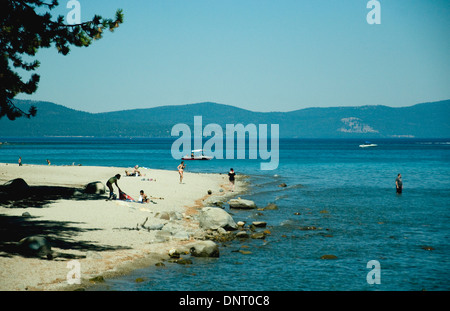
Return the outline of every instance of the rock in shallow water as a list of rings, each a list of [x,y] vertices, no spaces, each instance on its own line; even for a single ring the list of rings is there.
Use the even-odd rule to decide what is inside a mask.
[[[253,224],[251,225],[254,225],[256,227],[260,227],[260,228],[268,226],[267,225],[267,223],[263,221],[255,221],[251,223]]]
[[[321,256],[321,260],[322,259],[332,260],[337,259],[337,256],[330,254],[325,255]]]
[[[216,230],[220,228],[223,228],[227,230],[233,230],[237,229],[237,225],[234,221],[232,217],[227,212],[220,208],[212,207],[206,207],[202,209],[202,210],[199,216],[199,223],[201,228],[205,229],[209,229]]]
[[[239,198],[237,199],[232,199],[228,201],[228,203],[230,206],[230,208],[239,209],[254,209],[256,208],[256,204],[252,201]]]
[[[251,237],[253,239],[264,239],[265,237],[265,233],[261,232],[258,232],[256,233],[251,234],[250,238]]]
[[[212,241],[199,241],[188,245],[186,245],[190,248],[190,252],[192,256],[197,257],[219,257],[220,255],[219,248],[217,244]]]
[[[277,210],[278,208],[278,206],[274,203],[270,203],[262,210]]]
[[[240,231],[238,232],[237,232],[235,236],[237,237],[235,238],[248,238],[249,236],[247,232],[245,231]]]

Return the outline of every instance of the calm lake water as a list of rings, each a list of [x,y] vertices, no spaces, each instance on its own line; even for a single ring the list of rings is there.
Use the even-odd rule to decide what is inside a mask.
[[[210,259],[192,258],[193,265],[181,265],[166,263],[166,268],[152,267],[134,271],[131,275],[108,281],[96,290],[201,290],[271,290],[275,291],[296,290],[449,290],[449,278],[450,268],[446,263],[450,253],[450,140],[414,139],[386,139],[372,140],[379,146],[372,148],[359,148],[360,140],[320,140],[280,139],[280,164],[274,171],[260,171],[260,160],[220,160],[188,162],[187,171],[225,173],[233,166],[237,174],[248,174],[251,185],[248,193],[240,196],[255,201],[258,206],[263,207],[272,202],[278,205],[278,210],[264,211],[242,211],[225,209],[238,221],[266,221],[271,234],[264,240],[237,240],[220,245],[221,258]],[[137,165],[150,168],[175,170],[180,161],[171,158],[172,139],[76,138],[0,138],[8,143],[0,146],[0,162],[16,163],[20,155],[24,164],[46,164],[46,159],[50,159],[53,165],[69,165],[73,164],[129,167]],[[374,259],[380,263],[380,284],[368,284],[366,277],[372,268],[367,268],[367,263]],[[402,173],[404,186],[403,195],[395,194],[395,179],[398,173]],[[335,255],[335,260],[320,259],[324,255]],[[243,255],[238,250],[245,250],[252,253]],[[277,187],[281,183],[287,183],[287,188]],[[136,278],[143,278],[143,282],[136,283]]]

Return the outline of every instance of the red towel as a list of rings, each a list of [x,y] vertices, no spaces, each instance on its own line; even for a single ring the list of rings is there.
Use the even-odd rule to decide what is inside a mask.
[[[132,197],[126,194],[125,192],[121,191],[119,193],[119,200],[131,201],[135,201]]]

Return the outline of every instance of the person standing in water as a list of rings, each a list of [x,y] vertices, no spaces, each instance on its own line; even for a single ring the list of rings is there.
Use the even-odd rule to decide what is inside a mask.
[[[403,183],[402,182],[402,177],[400,173],[399,173],[395,181],[396,187],[396,193],[398,194],[402,194]]]
[[[184,170],[186,166],[184,163],[184,161],[181,161],[180,165],[177,167],[180,177],[180,183],[182,183]]]

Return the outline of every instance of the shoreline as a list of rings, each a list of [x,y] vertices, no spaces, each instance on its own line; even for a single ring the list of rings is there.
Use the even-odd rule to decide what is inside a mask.
[[[23,202],[22,206],[15,207],[0,205],[0,220],[2,236],[0,240],[0,290],[13,291],[34,290],[39,291],[74,290],[87,288],[103,278],[111,278],[130,273],[134,270],[156,264],[170,258],[168,254],[169,250],[194,241],[204,232],[195,216],[203,206],[208,206],[215,201],[225,202],[229,199],[245,192],[246,184],[246,176],[240,175],[236,182],[236,188],[234,192],[229,191],[228,175],[216,173],[197,173],[185,172],[183,183],[179,184],[178,171],[139,168],[143,176],[125,177],[123,173],[131,168],[114,167],[23,165],[0,163],[0,185],[17,178],[21,178],[32,188],[41,189],[65,187],[77,189],[72,197],[38,202],[42,206],[23,206],[29,204],[33,205],[37,202]],[[116,174],[123,175],[118,183],[121,189],[137,200],[141,189],[154,198],[152,203],[141,203],[115,200],[106,201],[107,195],[85,196],[80,194],[79,190],[89,183],[100,181],[104,185],[108,179]],[[13,250],[15,245],[25,236],[44,236],[51,242],[52,251],[58,254],[53,260],[25,257]],[[81,270],[81,284],[68,284],[67,275],[71,270],[67,264],[72,260],[78,260]],[[164,230],[135,230],[142,222],[149,226],[163,226]],[[26,211],[31,216],[23,216]]]

